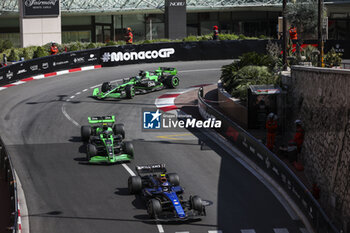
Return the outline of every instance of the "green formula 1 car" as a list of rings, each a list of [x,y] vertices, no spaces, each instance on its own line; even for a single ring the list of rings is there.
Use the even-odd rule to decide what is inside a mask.
[[[124,142],[123,140],[125,137],[124,124],[115,124],[115,116],[104,116],[102,117],[88,117],[88,120],[91,126],[81,126],[81,135],[82,139],[87,145],[87,160],[91,163],[115,163],[123,161],[130,161],[134,156],[134,151],[133,146],[131,142]]]
[[[176,68],[160,67],[156,71],[152,72],[148,71],[140,71],[139,75],[134,77],[128,78],[123,80],[123,84],[117,85],[113,85],[109,82],[104,82],[101,87],[101,91],[98,87],[93,90],[93,97],[100,99],[109,98],[134,98],[135,94],[139,94],[146,93],[159,90],[166,88],[176,88],[179,84],[179,78],[176,76],[177,72]]]

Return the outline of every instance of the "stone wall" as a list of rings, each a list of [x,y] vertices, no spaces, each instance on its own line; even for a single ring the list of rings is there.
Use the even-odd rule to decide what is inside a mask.
[[[305,132],[305,139],[302,151],[302,159],[305,165],[305,172],[311,182],[316,182],[319,186],[321,190],[321,197],[320,202],[330,217],[337,222],[344,228],[345,232],[350,232],[347,226],[350,219],[350,70],[340,70],[321,68],[296,66],[292,68],[291,87],[289,94],[289,99],[291,103],[291,115],[293,119],[299,118],[304,122]]]

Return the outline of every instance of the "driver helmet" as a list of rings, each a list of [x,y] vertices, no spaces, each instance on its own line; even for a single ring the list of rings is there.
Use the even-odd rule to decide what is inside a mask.
[[[56,44],[55,41],[52,41],[51,44],[53,46],[57,45]]]
[[[131,31],[131,28],[129,27],[127,27],[127,31]]]
[[[218,29],[218,26],[214,25],[216,26],[213,26],[213,29],[216,30]]]
[[[108,129],[108,126],[105,122],[102,127],[104,133],[107,133]]]
[[[273,114],[272,112],[268,114],[268,120],[273,120],[275,115],[274,116],[274,112]]]
[[[302,126],[302,121],[298,119],[296,120],[295,121],[295,125],[298,126]]]
[[[144,75],[145,77],[145,71],[140,71],[139,74],[139,76],[143,77]]]
[[[162,186],[168,186],[167,178],[166,178],[165,174],[161,174],[160,179],[159,179]]]

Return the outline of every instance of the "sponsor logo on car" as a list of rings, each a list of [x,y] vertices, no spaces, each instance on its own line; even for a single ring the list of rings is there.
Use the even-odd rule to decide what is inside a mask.
[[[26,69],[22,69],[18,71],[17,74],[27,73],[26,72],[28,71]]]
[[[138,60],[145,60],[161,58],[169,58],[171,55],[175,53],[175,49],[173,48],[162,48],[164,49],[148,51],[132,52],[111,52],[113,53],[105,52],[102,56],[102,58],[101,58],[103,62],[110,62],[108,61],[115,62],[121,61]]]
[[[74,58],[73,62],[74,60],[74,63],[84,63],[85,62],[85,58],[83,57],[79,57],[81,58]]]
[[[46,62],[47,63],[43,63],[42,66],[43,69],[47,69],[49,66],[50,65]]]
[[[9,70],[6,75],[7,80],[8,79],[11,79],[13,76],[13,72],[12,72]]]
[[[32,65],[34,66],[30,66],[30,69],[33,71],[35,71],[39,69],[39,66],[37,65]]]

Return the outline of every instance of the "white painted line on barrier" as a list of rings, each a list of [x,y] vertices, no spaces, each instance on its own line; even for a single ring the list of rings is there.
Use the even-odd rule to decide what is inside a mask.
[[[64,71],[60,71],[56,72],[56,76],[59,75],[68,74],[69,72],[69,70],[62,70]]]
[[[14,170],[15,175],[17,184],[18,203],[18,204],[21,208],[20,209],[20,218],[19,220],[21,228],[20,233],[30,233],[29,222],[28,210],[25,195],[22,186],[21,182],[17,174],[16,170]]]
[[[0,91],[1,90],[7,89],[7,87],[0,87]]]
[[[81,70],[83,71],[95,69],[94,66],[90,66],[86,67],[82,67]]]
[[[14,85],[19,85],[27,82],[21,81],[16,81],[18,82],[10,83]]]
[[[46,77],[42,74],[43,75],[38,75],[33,77],[33,79],[37,79],[35,80],[39,79],[42,79]]]
[[[222,231],[220,230],[209,230],[208,233],[222,233]]]

